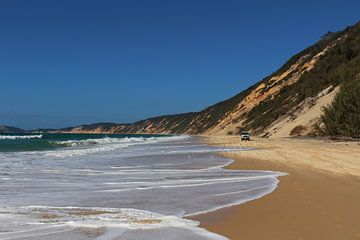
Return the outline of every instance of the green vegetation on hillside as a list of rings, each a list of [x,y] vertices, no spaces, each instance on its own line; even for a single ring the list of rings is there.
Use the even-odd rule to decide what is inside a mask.
[[[300,103],[307,98],[316,97],[321,91],[330,86],[336,87],[341,83],[349,81],[349,79],[354,79],[355,75],[360,71],[360,22],[352,27],[347,28],[341,32],[328,35],[313,46],[303,51],[300,55],[307,54],[313,55],[320,51],[340,37],[343,39],[335,45],[330,51],[319,59],[314,68],[309,72],[304,73],[298,81],[293,85],[282,88],[280,92],[273,98],[269,98],[262,102],[251,110],[247,115],[246,127],[260,132],[280,117],[284,115]]]
[[[360,73],[353,81],[349,81],[344,83],[341,87],[340,91],[335,98],[331,106],[324,108],[324,114],[322,117],[322,119],[324,126],[323,130],[326,135],[334,136],[360,137]]]

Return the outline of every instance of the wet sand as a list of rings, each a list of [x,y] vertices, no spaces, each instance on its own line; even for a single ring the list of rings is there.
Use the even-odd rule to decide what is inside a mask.
[[[298,239],[328,239],[360,239],[360,145],[356,143],[337,143],[325,141],[283,139],[279,140],[265,140],[259,139],[246,143],[241,142],[237,137],[212,137],[205,140],[212,144],[226,146],[253,147],[258,149],[233,153],[225,153],[226,156],[236,161],[227,167],[231,169],[272,170],[287,172],[289,175],[281,177],[279,186],[274,192],[262,198],[244,204],[197,216],[192,218],[201,222],[201,226],[232,239]]]

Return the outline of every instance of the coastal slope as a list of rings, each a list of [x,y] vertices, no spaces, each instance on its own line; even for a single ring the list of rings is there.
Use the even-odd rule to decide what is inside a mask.
[[[332,103],[340,85],[356,77],[360,71],[360,22],[342,31],[333,33],[328,31],[319,41],[292,57],[278,70],[247,89],[228,99],[213,105],[199,112],[195,112],[155,117],[129,124],[105,123],[99,123],[61,129],[43,130],[51,132],[102,133],[182,134],[225,135],[237,134],[243,129],[250,130],[254,134],[265,137],[281,137],[317,134],[318,128],[321,124],[322,108]]]
[[[1,134],[6,133],[24,133],[25,131],[25,130],[18,128],[10,126],[1,125],[0,128],[0,132]]]

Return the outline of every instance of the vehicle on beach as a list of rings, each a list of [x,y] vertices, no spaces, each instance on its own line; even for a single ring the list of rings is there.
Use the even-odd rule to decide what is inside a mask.
[[[244,141],[250,141],[250,133],[247,131],[242,131],[241,134],[241,140]]]

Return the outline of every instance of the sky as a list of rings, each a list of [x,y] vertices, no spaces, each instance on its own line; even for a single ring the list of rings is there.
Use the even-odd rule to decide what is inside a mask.
[[[182,0],[175,1],[121,0],[117,1],[103,0],[64,0],[60,1],[50,0],[1,0],[0,5],[0,125],[10,125],[27,129],[42,128],[57,128],[97,122],[110,122],[127,123],[158,115],[202,110],[206,107],[236,94],[275,71],[293,55],[317,41],[328,31],[338,31],[360,20],[360,0],[338,1],[280,1]]]

